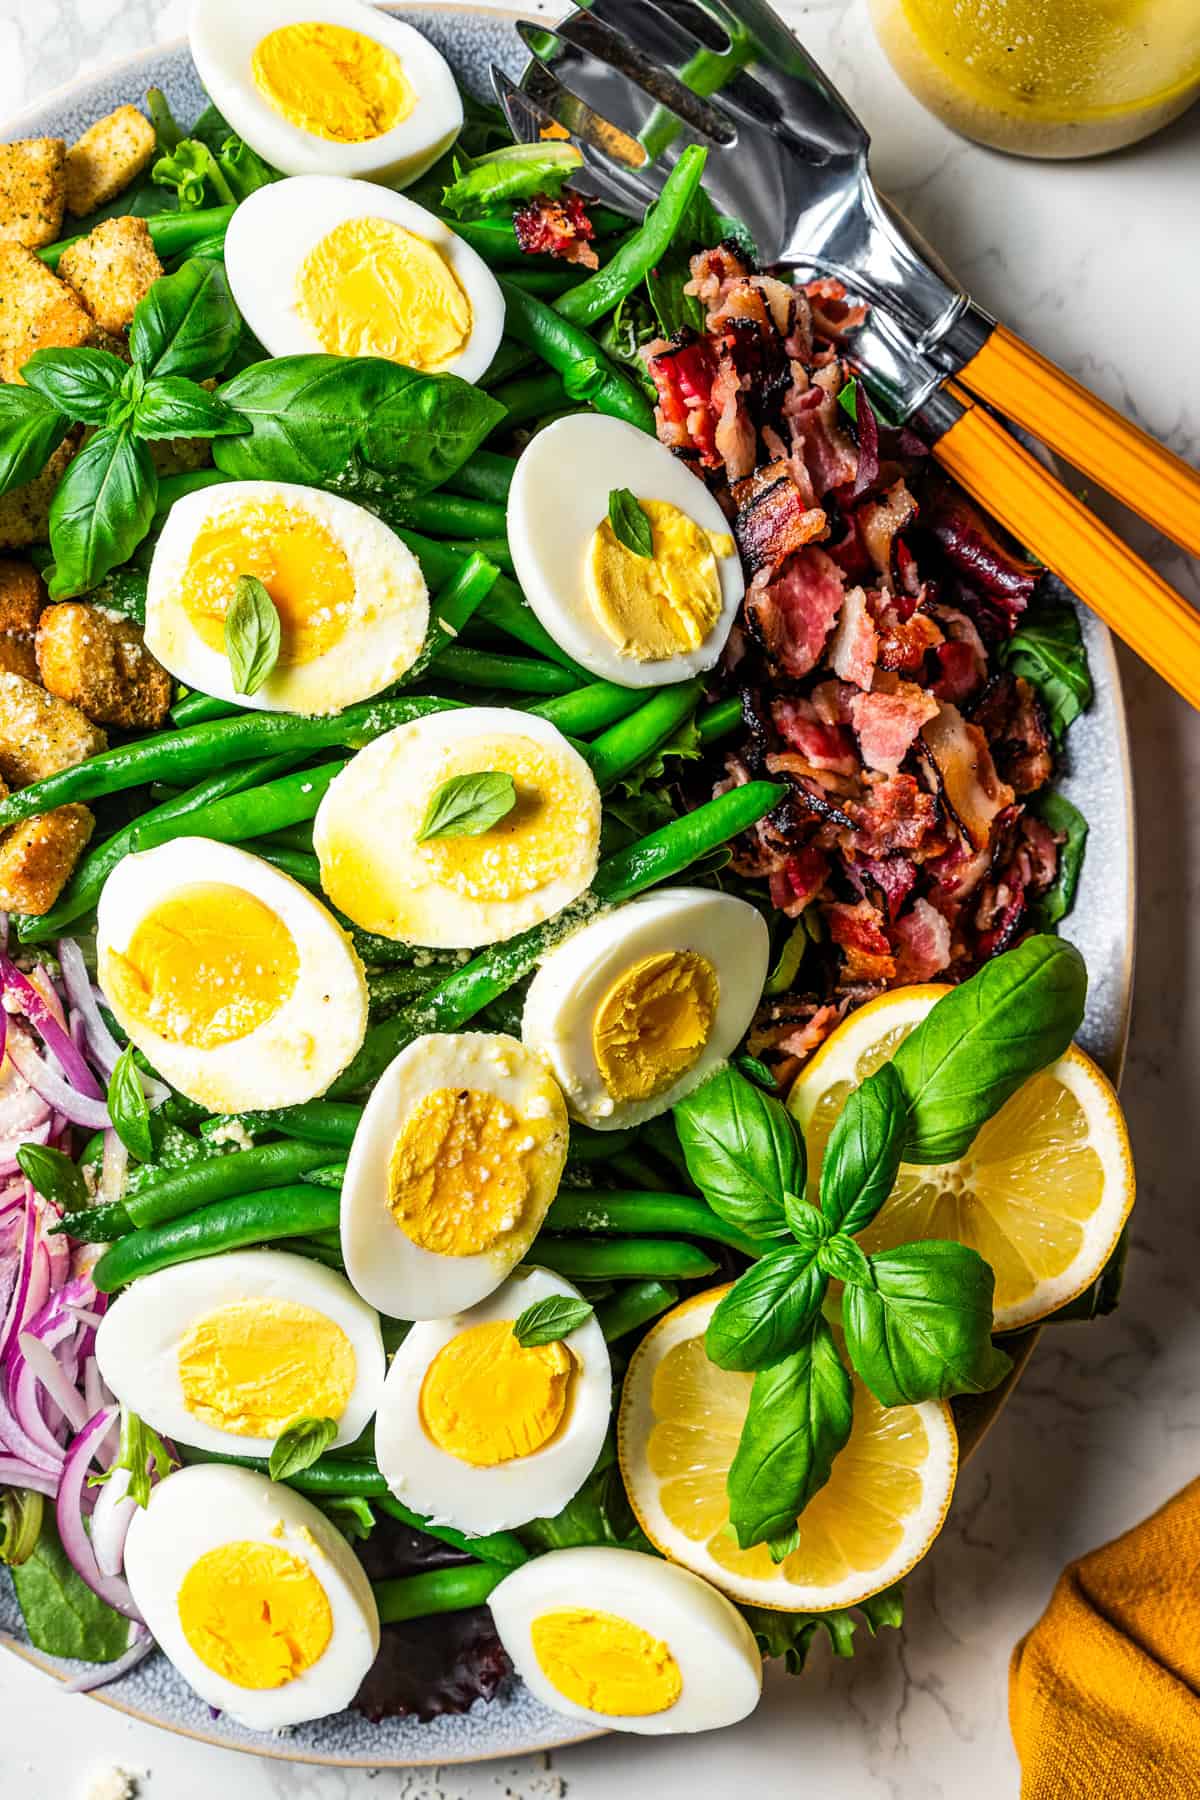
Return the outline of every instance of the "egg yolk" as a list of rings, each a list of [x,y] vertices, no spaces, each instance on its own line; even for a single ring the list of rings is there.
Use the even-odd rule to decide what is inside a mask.
[[[178,1374],[187,1409],[200,1421],[230,1434],[275,1439],[299,1415],[340,1420],[352,1393],[356,1374],[356,1356],[349,1338],[336,1322],[310,1307],[289,1300],[248,1300],[232,1301],[195,1320],[179,1343]]]
[[[389,47],[358,31],[333,24],[305,20],[276,29],[257,43],[251,62],[252,75],[259,92],[280,115],[297,128],[335,143],[354,144],[377,139],[410,116],[418,101],[398,56]]]
[[[668,502],[644,500],[640,502],[651,523],[652,556],[640,556],[621,543],[606,517],[595,530],[588,545],[585,566],[585,593],[596,620],[621,653],[638,661],[662,660],[700,647],[718,622],[723,608],[717,555],[731,555],[734,546],[726,535],[714,538],[679,508]]]
[[[464,1256],[485,1253],[521,1225],[540,1154],[552,1126],[544,1119],[525,1120],[497,1095],[483,1090],[441,1088],[426,1094],[410,1113],[392,1151],[389,1168],[389,1206],[396,1224],[418,1246],[439,1255]]]
[[[437,372],[450,366],[463,353],[472,330],[472,307],[448,260],[433,243],[393,221],[375,217],[348,219],[328,232],[305,257],[296,277],[296,306],[326,352],[346,356],[377,356],[427,372]]]
[[[253,895],[228,883],[185,885],[147,912],[136,926],[123,953],[110,949],[102,959],[100,981],[121,1015],[143,1025],[169,1041],[208,1051],[245,1037],[274,1016],[295,991],[301,962],[295,941],[280,917]]]
[[[332,1611],[326,1592],[305,1561],[280,1546],[251,1541],[233,1541],[209,1550],[190,1566],[179,1589],[177,1602],[180,1624],[188,1644],[204,1665],[239,1687],[258,1690],[282,1687],[312,1667],[324,1653],[333,1633]]]
[[[594,1014],[592,1032],[593,1054],[608,1094],[616,1101],[643,1101],[667,1091],[693,1067],[708,1041],[717,1010],[719,987],[717,972],[707,959],[693,951],[666,951],[642,958],[622,972],[603,997]]]
[[[591,1710],[615,1716],[644,1716],[663,1712],[678,1702],[683,1686],[681,1671],[667,1644],[631,1622],[616,1615],[585,1608],[570,1608],[540,1615],[531,1624],[532,1646],[542,1673],[564,1697]]]
[[[440,1449],[473,1466],[489,1467],[527,1456],[547,1445],[558,1430],[567,1411],[574,1365],[572,1354],[561,1341],[524,1348],[515,1340],[510,1319],[479,1324],[459,1333],[432,1359],[421,1385],[419,1412],[426,1433]]]
[[[279,666],[306,664],[330,650],[344,635],[354,610],[356,582],[349,558],[326,526],[310,510],[279,499],[233,507],[206,522],[193,541],[180,587],[180,602],[198,635],[208,647],[224,654],[225,617],[233,602],[238,578],[247,574],[262,581],[281,619]]]

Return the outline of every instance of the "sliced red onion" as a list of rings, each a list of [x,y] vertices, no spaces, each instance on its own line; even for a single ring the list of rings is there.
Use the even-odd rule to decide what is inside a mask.
[[[63,1448],[53,1436],[42,1410],[37,1372],[25,1359],[23,1353],[10,1353],[7,1382],[9,1410],[8,1419],[0,1424],[0,1433],[10,1440],[10,1448],[49,1472],[61,1466],[64,1454]],[[11,1432],[14,1425],[22,1440],[18,1444],[11,1441]]]
[[[0,1328],[0,1364],[14,1336],[24,1323],[36,1248],[38,1219],[32,1187],[24,1183],[23,1203],[25,1218],[16,1276],[11,1292],[7,1314]]]
[[[140,1624],[144,1624],[124,1577],[102,1574],[84,1523],[83,1493],[91,1461],[119,1415],[119,1408],[106,1407],[92,1417],[72,1443],[63,1466],[56,1503],[56,1520],[63,1547],[75,1571],[90,1588],[123,1615]]]
[[[29,1144],[44,1145],[48,1143],[52,1134],[53,1116],[47,1111],[46,1117],[39,1123],[28,1127],[22,1130],[19,1139],[13,1146],[14,1152],[11,1156],[0,1154],[0,1180],[20,1173],[20,1166],[15,1154],[15,1149]]]
[[[135,1624],[131,1627],[130,1646],[121,1657],[110,1663],[94,1665],[62,1685],[65,1693],[84,1693],[93,1691],[121,1678],[146,1659],[156,1647],[155,1640],[144,1626]]]
[[[110,1076],[120,1054],[120,1049],[105,1024],[81,949],[74,940],[63,938],[57,946],[64,986],[70,1006],[75,1009],[83,1020],[89,1049],[93,1060],[106,1076]],[[151,1108],[159,1107],[170,1095],[169,1087],[141,1071],[142,1084]]]
[[[137,1502],[127,1495],[132,1474],[126,1468],[112,1470],[108,1480],[99,1488],[91,1517],[90,1539],[99,1569],[104,1576],[121,1576],[125,1539],[133,1516],[137,1509]]]
[[[52,1120],[51,1108],[22,1076],[11,1056],[11,1050],[19,1037],[34,1048],[25,1030],[15,1023],[10,1025],[7,1034],[9,1055],[0,1067],[0,1154],[6,1162],[15,1158],[17,1148],[28,1139],[31,1132]],[[7,1015],[0,1006],[0,1021],[7,1020]]]
[[[103,1313],[73,1303],[67,1303],[67,1310],[78,1322],[94,1329],[102,1322]],[[90,1411],[97,1410],[93,1407]]]
[[[9,1054],[15,1066],[48,1105],[54,1108],[73,1124],[92,1130],[105,1128],[111,1123],[105,1102],[80,1092],[49,1066],[20,1033],[10,1033]]]
[[[115,1131],[110,1128],[105,1133],[98,1198],[105,1203],[114,1203],[120,1200],[124,1194],[129,1155],[128,1149]]]
[[[53,1008],[44,993],[4,954],[0,952],[0,997],[6,1009],[11,1005],[22,1012],[41,1036],[48,1052],[57,1058],[70,1085],[87,1098],[99,1100],[102,1096],[100,1086],[85,1059],[73,1042],[61,1016],[61,1008],[55,995]]]
[[[0,1454],[0,1486],[9,1486],[30,1489],[52,1499],[57,1495],[58,1475],[47,1473],[30,1465],[22,1459]]]
[[[47,1344],[32,1333],[27,1331],[20,1334],[18,1342],[26,1363],[60,1412],[75,1431],[81,1430],[89,1417],[83,1398],[70,1380]]]
[[[27,971],[23,971],[30,984],[37,992],[45,1003],[53,1019],[63,1030],[67,1029],[67,1019],[59,993],[45,965],[37,963]]]

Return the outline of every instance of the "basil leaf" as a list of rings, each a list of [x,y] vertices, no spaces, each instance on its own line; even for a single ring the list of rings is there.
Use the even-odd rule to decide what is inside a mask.
[[[516,804],[516,790],[511,774],[486,770],[462,774],[445,781],[432,793],[417,839],[418,843],[437,838],[481,835],[510,813]]]
[[[229,289],[223,265],[207,259],[189,258],[174,274],[158,279],[136,308],[130,332],[130,351],[149,378],[183,374],[199,381],[222,373],[238,340],[242,323]]]
[[[82,1172],[73,1160],[63,1152],[51,1146],[23,1144],[16,1150],[16,1159],[23,1174],[41,1196],[69,1212],[89,1205],[90,1197]]]
[[[732,1066],[749,1080],[772,1094],[776,1093],[777,1085],[773,1072],[767,1064],[760,1059],[744,1054],[732,1058]],[[668,817],[674,817],[673,812]]]
[[[1084,815],[1059,791],[1050,788],[1037,795],[1029,809],[1063,840],[1059,847],[1058,867],[1054,882],[1037,903],[1036,912],[1045,925],[1055,925],[1071,911],[1083,863],[1089,827]]]
[[[127,1496],[142,1508],[148,1504],[152,1483],[152,1472],[161,1479],[171,1472],[172,1459],[159,1435],[131,1410],[122,1407],[118,1454],[110,1466],[102,1475],[89,1477],[89,1486],[103,1486],[118,1469],[130,1472]]]
[[[442,210],[457,218],[471,220],[539,194],[556,194],[574,170],[582,164],[581,152],[570,142],[543,141],[510,146],[469,163],[457,176],[456,180],[442,190]]]
[[[524,1309],[513,1326],[513,1334],[521,1348],[537,1347],[564,1339],[593,1316],[594,1307],[586,1301],[565,1296],[550,1296]]]
[[[1023,676],[1035,686],[1046,708],[1052,732],[1060,744],[1069,726],[1092,701],[1093,687],[1076,609],[1067,602],[1051,602],[1028,611],[1019,627],[998,649],[999,660],[1014,673]]]
[[[136,405],[133,417],[133,429],[137,436],[154,439],[169,439],[179,437],[208,437],[245,433],[250,427],[240,416],[213,395],[192,381],[182,377],[159,377],[150,381]]]
[[[70,420],[39,393],[21,384],[0,384],[0,495],[35,480],[70,429]]]
[[[221,387],[218,396],[250,422],[250,434],[221,440],[213,447],[216,464],[230,478],[270,478],[322,486],[338,480],[348,493],[384,502],[425,493],[446,481],[475,451],[506,415],[502,404],[452,374],[429,375],[383,359],[314,354],[271,359],[248,366]]]
[[[134,1046],[128,1045],[118,1058],[111,1075],[107,1099],[109,1115],[114,1129],[123,1144],[141,1162],[153,1161],[154,1153],[148,1102],[134,1058]]]
[[[674,1108],[678,1134],[692,1179],[721,1217],[757,1237],[782,1235],[788,1230],[784,1210],[784,1194],[803,1192],[805,1173],[804,1143],[784,1105],[728,1066],[718,1070]]]
[[[616,488],[610,491],[608,503],[608,519],[618,541],[635,555],[647,559],[653,557],[653,536],[650,518],[633,492],[627,488]]]
[[[96,424],[104,422],[113,399],[119,393],[126,370],[124,363],[111,352],[75,346],[71,348],[49,348],[37,351],[23,366],[21,374],[25,383],[71,419]]]
[[[237,579],[234,598],[226,614],[224,628],[224,647],[230,666],[235,692],[249,695],[258,691],[269,676],[277,663],[281,641],[281,627],[278,613],[264,584],[256,576],[241,575]]]
[[[283,1481],[310,1467],[330,1447],[337,1435],[338,1425],[333,1419],[326,1417],[301,1416],[291,1422],[279,1436],[271,1451],[269,1461],[269,1475],[272,1480]]]
[[[124,1654],[129,1645],[130,1623],[90,1589],[72,1567],[59,1539],[52,1506],[45,1509],[35,1551],[10,1572],[31,1644],[46,1654],[101,1663],[113,1662]]]
[[[844,1233],[839,1232],[822,1242],[817,1251],[817,1265],[827,1277],[848,1284],[870,1284],[872,1277],[868,1258],[853,1238]]]
[[[829,1479],[834,1458],[848,1440],[852,1423],[852,1385],[825,1319],[818,1313],[813,1321],[808,1342],[788,1356],[756,1374],[741,1439],[728,1476],[731,1523],[740,1548],[789,1534],[809,1501]]]
[[[873,1219],[892,1190],[903,1157],[909,1122],[908,1103],[901,1078],[891,1063],[885,1063],[848,1095],[828,1140],[820,1173],[820,1204],[823,1215],[834,1229],[851,1235],[863,1229]]]
[[[815,1255],[817,1248],[821,1242],[832,1234],[833,1228],[817,1206],[808,1201],[804,1194],[789,1193],[784,1196],[784,1209],[788,1227],[793,1237]]]
[[[842,1300],[846,1348],[860,1377],[883,1405],[892,1406],[991,1390],[1012,1367],[1009,1357],[992,1346],[994,1275],[979,1253],[953,1241],[927,1240],[870,1256],[871,1285],[847,1286]]]
[[[772,1562],[777,1565],[785,1561],[800,1546],[800,1532],[797,1524],[790,1531],[767,1540],[767,1546]]]
[[[898,1049],[892,1061],[910,1102],[910,1125],[903,1160],[921,1164],[943,1163],[962,1157],[978,1131],[1030,1077],[1065,1053],[1083,1018],[1088,976],[1081,955],[1072,945],[1049,935],[1036,935],[996,958],[940,1000]]]
[[[49,537],[55,560],[49,580],[50,597],[57,602],[94,588],[110,570],[129,558],[151,528],[157,499],[158,479],[147,447],[132,440],[127,431],[104,428],[71,461],[55,494],[49,511]]]
[[[809,1330],[824,1298],[827,1280],[809,1248],[792,1245],[767,1253],[740,1277],[717,1306],[708,1324],[705,1341],[708,1358],[720,1368],[742,1371],[763,1368],[794,1351]]]

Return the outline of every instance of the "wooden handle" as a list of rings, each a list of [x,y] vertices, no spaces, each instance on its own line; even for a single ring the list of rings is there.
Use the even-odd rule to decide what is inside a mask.
[[[959,371],[958,381],[1029,432],[1191,554],[1200,556],[1200,473],[1135,426],[1002,325],[995,326],[981,350]]]
[[[936,443],[933,452],[938,461],[1038,559],[1057,574],[1122,639],[1189,702],[1200,709],[1200,614],[1067,490],[982,408],[969,406]]]

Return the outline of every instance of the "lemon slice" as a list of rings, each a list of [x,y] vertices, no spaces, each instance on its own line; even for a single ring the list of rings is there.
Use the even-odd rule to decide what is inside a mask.
[[[640,1343],[627,1371],[618,1418],[618,1455],[626,1490],[643,1531],[664,1555],[699,1574],[737,1600],[779,1610],[824,1611],[858,1603],[901,1578],[927,1552],[945,1519],[957,1472],[957,1440],[949,1406],[941,1401],[884,1409],[855,1378],[851,1437],[834,1462],[831,1477],[799,1518],[800,1546],[777,1566],[763,1545],[743,1552],[727,1529],[729,1514],[726,1482],[749,1402],[753,1376],[721,1370],[706,1357],[703,1332],[727,1286],[692,1297],[663,1317]]]
[[[1135,1179],[1127,1132],[1116,1092],[1097,1064],[1074,1046],[1060,1060],[1028,1081],[979,1133],[964,1158],[943,1165],[902,1165],[890,1197],[858,1242],[871,1252],[922,1239],[955,1239],[978,1250],[995,1271],[994,1329],[1010,1331],[1044,1318],[1085,1290],[1101,1272],[1116,1244],[1134,1200]],[[815,1196],[824,1149],[848,1092],[888,1058],[947,988],[920,986],[888,992],[844,1020],[798,1077],[787,1103],[807,1139],[810,1196]]]

